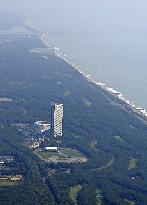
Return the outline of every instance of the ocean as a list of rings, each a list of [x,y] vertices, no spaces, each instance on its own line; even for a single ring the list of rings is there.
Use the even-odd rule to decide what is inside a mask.
[[[147,24],[147,1],[143,0],[139,1],[135,0],[122,0],[124,1],[116,0],[91,0],[93,1],[85,0],[64,0],[60,1],[56,0],[53,1],[49,0],[37,0],[39,1],[32,0],[31,2],[22,0],[20,5],[18,0],[12,10],[20,15],[24,15],[26,19],[25,23],[35,27],[43,31],[45,38],[51,47],[59,47],[71,62],[79,66],[83,72],[91,75],[96,80],[100,81],[117,90],[121,91],[126,98],[147,109],[147,94],[146,90],[147,86]]]

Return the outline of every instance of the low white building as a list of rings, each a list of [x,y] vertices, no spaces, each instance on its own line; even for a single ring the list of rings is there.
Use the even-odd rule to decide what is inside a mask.
[[[45,150],[48,151],[57,151],[59,149],[56,147],[45,147]]]

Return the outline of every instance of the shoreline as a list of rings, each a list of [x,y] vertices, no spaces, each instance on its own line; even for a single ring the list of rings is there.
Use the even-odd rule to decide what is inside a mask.
[[[37,35],[45,47],[49,49],[51,53],[55,55],[56,57],[60,58],[65,62],[71,66],[79,73],[90,83],[97,87],[107,94],[109,98],[113,97],[114,98],[117,100],[119,105],[123,105],[123,107],[121,107],[127,111],[129,111],[128,110],[134,114],[139,118],[143,120],[143,121],[147,123],[147,111],[143,108],[132,101],[131,101],[124,97],[122,93],[112,88],[113,87],[108,87],[107,84],[101,82],[94,79],[89,75],[91,74],[87,74],[80,70],[82,69],[76,65],[68,60],[65,54],[57,47],[50,47],[49,43],[44,39],[45,36],[47,32],[45,33],[44,33],[39,29],[34,26],[30,25],[30,23],[23,22],[25,23],[22,25],[28,28],[28,30],[31,29],[38,32],[39,33],[22,33],[14,32],[13,35],[26,35],[29,37],[33,35]],[[2,35],[6,35],[13,34],[9,32],[7,33],[0,33]],[[45,55],[44,58],[46,57]]]
[[[111,87],[109,87],[104,83],[97,81],[90,76],[89,74],[85,74],[85,73],[81,71],[81,69],[72,63],[67,59],[65,54],[57,47],[51,48],[48,43],[43,37],[44,34],[42,34],[40,38],[44,45],[48,48],[52,50],[55,56],[61,59],[65,62],[71,66],[79,73],[90,83],[91,83],[105,92],[110,96],[116,99],[120,105],[120,106],[123,105],[123,107],[121,107],[127,111],[129,110],[129,112],[135,114],[135,116],[144,121],[145,122],[147,122],[147,111],[143,108],[141,106],[137,105],[132,101],[129,100],[124,97],[122,93],[116,90]]]

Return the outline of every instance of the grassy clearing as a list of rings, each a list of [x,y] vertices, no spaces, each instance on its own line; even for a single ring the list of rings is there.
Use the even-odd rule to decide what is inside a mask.
[[[88,159],[81,154],[78,150],[76,150],[69,148],[62,148],[57,152],[45,151],[35,150],[34,153],[35,154],[42,160],[55,162],[58,163],[76,163],[87,162]]]
[[[70,95],[70,91],[68,90],[66,91],[65,91],[64,95],[65,97]]]
[[[129,166],[128,169],[129,171],[136,168],[138,159],[135,158],[131,158],[129,162]]]
[[[115,139],[120,142],[123,142],[123,138],[122,140],[121,136],[114,136],[114,140]]]
[[[66,148],[60,152],[62,153],[62,154],[67,156],[68,157],[83,157],[83,155],[78,151],[73,149],[67,148]]]
[[[92,170],[96,171],[100,171],[104,169],[106,169],[113,165],[113,164],[115,160],[115,158],[114,158],[110,160],[105,164],[105,165],[95,169]]]
[[[3,186],[8,186],[6,187],[11,186],[15,186],[21,183],[19,182],[10,182],[6,181],[4,182],[0,182],[0,187]]]
[[[100,189],[96,189],[96,195],[97,193],[96,200],[96,205],[102,205],[102,199],[101,201],[102,196],[101,191]]]
[[[75,204],[76,205],[77,205],[77,198],[78,192],[80,192],[82,188],[82,186],[80,185],[76,185],[78,186],[70,187],[70,191],[69,196],[72,202],[73,201]]]
[[[0,170],[5,170],[7,167],[4,165],[0,165]]]
[[[44,151],[37,153],[43,157],[43,158],[47,159],[53,157],[60,157],[60,154],[59,156],[58,152]]]
[[[77,135],[73,133],[72,135],[77,139],[80,139],[82,137],[79,135]]]
[[[77,158],[75,157],[80,158],[84,156],[77,150],[76,150],[69,148],[65,148],[61,150],[60,151],[60,155],[58,152],[46,151],[39,151],[36,153],[45,159],[51,158],[52,157],[56,157],[60,158],[64,157]]]
[[[92,104],[88,99],[84,99],[84,103],[86,107],[90,107]]]
[[[128,203],[128,205],[135,205],[135,203],[136,202],[125,199],[124,201]]]
[[[90,143],[89,147],[90,145],[90,148],[94,149],[92,150],[96,152],[99,151],[96,147],[97,142],[98,141],[94,140]]]

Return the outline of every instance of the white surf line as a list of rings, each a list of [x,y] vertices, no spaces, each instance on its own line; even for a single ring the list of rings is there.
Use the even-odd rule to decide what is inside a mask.
[[[85,78],[90,82],[95,84],[97,86],[101,88],[105,91],[107,92],[124,104],[128,106],[127,107],[131,108],[132,111],[138,114],[146,120],[147,120],[147,111],[143,108],[137,105],[133,102],[125,98],[121,92],[117,91],[116,90],[112,88],[107,86],[106,84],[95,80],[89,75],[88,75],[81,71],[81,69],[77,67],[77,66],[72,63],[67,59],[65,54],[61,52],[61,51],[58,47],[54,47],[54,53],[55,55],[63,60],[75,69]],[[45,45],[46,45],[49,49],[50,47],[48,43],[45,39],[44,40],[42,35],[41,39]]]

